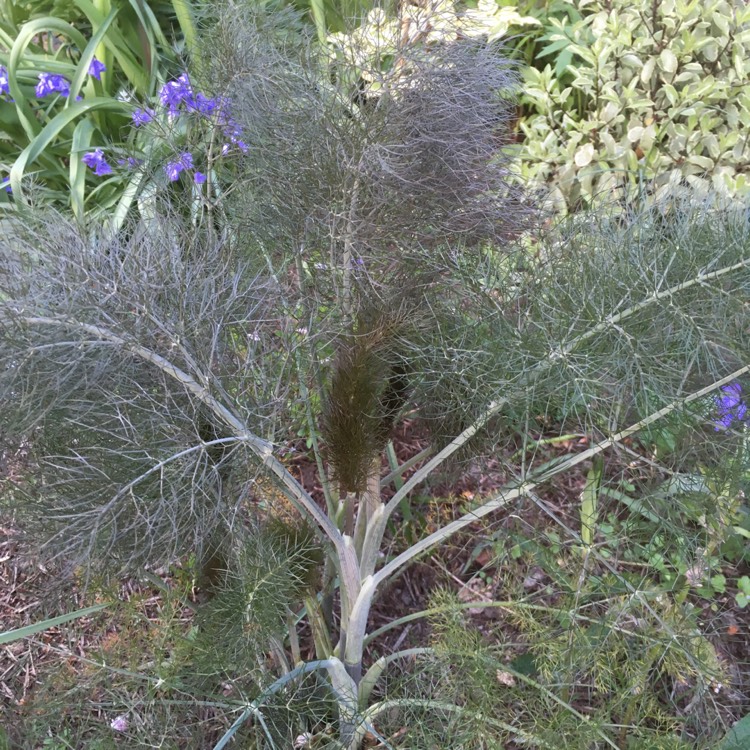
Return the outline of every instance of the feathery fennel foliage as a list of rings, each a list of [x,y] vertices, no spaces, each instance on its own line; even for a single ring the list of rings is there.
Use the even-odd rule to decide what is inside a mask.
[[[181,206],[177,190],[153,200],[153,216],[119,231],[100,225],[77,226],[58,215],[18,216],[0,238],[0,389],[3,428],[29,437],[34,450],[34,480],[9,496],[12,507],[45,554],[115,574],[197,551],[198,559],[221,549],[227,574],[199,623],[196,651],[205,657],[196,689],[219,691],[219,672],[230,672],[243,704],[224,703],[234,722],[215,747],[252,735],[255,748],[288,747],[307,732],[315,747],[358,748],[369,735],[389,747],[419,747],[447,736],[454,747],[500,747],[508,740],[554,747],[556,733],[536,726],[531,709],[498,715],[485,679],[499,661],[449,622],[430,651],[406,652],[379,660],[367,636],[372,603],[393,576],[420,555],[511,503],[522,514],[559,475],[672,421],[689,426],[662,466],[676,476],[699,465],[719,476],[730,455],[746,470],[743,425],[716,433],[712,421],[713,395],[750,372],[750,218],[747,210],[675,204],[625,216],[585,216],[556,231],[517,238],[534,217],[521,195],[508,186],[500,139],[514,77],[493,48],[470,39],[426,48],[405,40],[374,104],[360,103],[318,56],[264,33],[242,8],[230,4],[227,18],[208,36],[215,66],[202,72],[218,93],[230,96],[251,150],[208,183],[200,201]],[[533,426],[543,417],[590,436],[589,448],[543,465],[506,463],[508,484],[398,554],[381,559],[387,524],[413,489],[460,456],[475,458],[520,440],[526,451]],[[432,444],[423,461],[395,494],[381,494],[381,455],[392,425],[408,411],[428,426]],[[318,503],[284,463],[301,421],[314,455],[326,503]],[[619,748],[619,725],[638,722],[628,708],[616,707],[585,726],[589,745]],[[580,719],[571,699],[558,696],[554,685],[529,690],[539,707],[553,703],[561,727]],[[427,664],[417,680],[387,688],[393,668],[414,655]],[[274,516],[292,505],[304,524],[273,541]],[[551,639],[545,656],[549,677],[570,668]],[[639,602],[673,636],[666,613]],[[616,656],[625,661],[630,643],[623,637]],[[596,676],[597,665],[581,664],[581,672]],[[400,727],[417,725],[400,744]],[[692,670],[706,661],[687,653]]]

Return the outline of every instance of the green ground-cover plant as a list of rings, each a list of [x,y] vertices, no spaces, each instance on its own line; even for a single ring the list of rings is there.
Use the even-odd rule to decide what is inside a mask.
[[[127,210],[143,180],[128,167],[148,147],[143,134],[135,132],[131,118],[135,108],[155,100],[160,86],[180,72],[177,54],[188,53],[196,35],[188,4],[175,1],[171,16],[143,2],[72,2],[67,18],[40,14],[40,7],[30,8],[12,1],[5,5],[0,20],[0,164],[2,168],[3,206],[7,209],[11,200],[26,201],[31,183],[35,184],[34,200],[71,208],[78,218],[91,211]],[[103,147],[109,147],[120,161],[106,172],[97,168],[97,176],[108,175],[104,181],[91,177],[82,157]]]
[[[383,655],[368,630],[374,601],[411,562],[507,507],[519,515],[563,475],[616,450],[627,439],[674,419],[688,421],[696,434],[666,460],[669,471],[685,473],[700,465],[717,474],[742,462],[748,423],[741,396],[747,373],[750,228],[746,209],[684,203],[619,216],[592,215],[524,244],[517,238],[534,225],[525,196],[509,184],[509,164],[502,157],[514,77],[492,47],[465,37],[427,46],[400,39],[392,69],[379,71],[381,91],[373,108],[352,103],[348,85],[329,79],[330,61],[274,32],[272,23],[230,3],[217,27],[204,34],[212,62],[201,72],[213,97],[230,98],[245,150],[217,166],[192,190],[155,191],[148,215],[116,227],[91,221],[82,225],[59,215],[20,213],[0,239],[0,387],[3,428],[29,437],[33,448],[31,480],[8,496],[13,509],[44,553],[100,575],[168,563],[191,551],[216,592],[197,617],[193,659],[203,654],[200,670],[181,669],[170,686],[218,694],[228,679],[241,702],[215,700],[232,718],[216,749],[240,738],[253,748],[290,747],[301,737],[312,747],[358,748],[371,736],[387,747],[420,747],[420,737],[450,737],[456,747],[499,747],[511,741],[557,746],[543,715],[496,711],[481,690],[481,672],[497,662],[472,656],[479,644],[421,646]],[[477,459],[521,440],[523,461],[506,465],[508,483],[392,555],[385,531],[421,484],[457,459]],[[622,747],[623,725],[667,747],[680,747],[675,722],[640,727],[639,702],[620,698],[588,722],[559,685],[535,681],[538,704],[556,703],[558,728],[578,721],[591,747]],[[616,663],[645,640],[619,633],[619,603],[676,641],[672,601],[655,608],[632,579],[609,571],[623,591],[599,608],[618,635]],[[392,425],[407,412],[424,423],[430,442],[394,494],[388,487],[406,468],[382,476]],[[544,415],[591,438],[586,449],[539,464],[528,436]],[[323,496],[317,502],[285,463],[302,410]],[[597,503],[589,490],[574,553],[612,565],[596,548]],[[700,676],[709,671],[702,638],[671,653]],[[678,669],[643,653],[643,669],[670,681]],[[205,129],[204,154],[225,137],[226,122]],[[608,639],[586,630],[580,650],[606,648]],[[418,656],[415,679],[387,687]],[[580,675],[550,657],[548,674]],[[688,687],[698,706],[704,684],[696,678]],[[168,90],[184,99],[185,78]],[[530,244],[539,261],[530,269]]]
[[[663,478],[677,479],[666,463],[656,464],[635,451],[626,465],[612,457],[589,470],[580,498],[580,518],[563,514],[554,501],[554,488],[529,498],[543,515],[543,529],[521,518],[481,543],[495,554],[483,558],[492,583],[490,591],[500,602],[484,601],[470,603],[474,613],[497,607],[521,634],[515,644],[500,636],[497,646],[476,648],[476,658],[494,656],[500,670],[518,680],[517,672],[533,677],[535,684],[524,702],[532,716],[554,714],[554,720],[537,722],[538,732],[560,732],[571,747],[589,747],[591,726],[576,725],[568,704],[586,704],[589,717],[594,721],[623,725],[611,735],[618,747],[714,747],[727,728],[726,716],[742,699],[733,686],[731,670],[747,668],[730,662],[716,645],[733,616],[732,597],[705,591],[709,577],[735,569],[736,559],[715,554],[735,534],[720,495],[706,488],[699,520],[696,498],[672,496],[667,505],[657,490]],[[545,687],[564,700],[556,705],[530,708]],[[733,483],[733,503],[742,503],[741,484]],[[629,479],[639,483],[626,494],[621,489]],[[510,690],[506,690],[505,701],[519,700]],[[659,549],[659,562],[653,561],[653,549]]]
[[[609,200],[614,190],[630,196],[639,191],[661,197],[688,189],[703,194],[709,189],[726,196],[747,196],[750,147],[746,135],[750,121],[748,45],[750,41],[750,10],[742,0],[716,0],[712,2],[590,1],[567,0],[562,3],[545,3],[544,34],[517,40],[528,62],[524,75],[521,160],[523,177],[549,189],[552,202],[561,210],[573,210],[601,198]]]

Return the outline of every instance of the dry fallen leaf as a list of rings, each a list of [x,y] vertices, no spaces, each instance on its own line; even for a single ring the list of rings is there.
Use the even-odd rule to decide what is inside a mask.
[[[516,679],[511,673],[501,670],[496,670],[496,678],[499,683],[506,686],[510,687],[514,687],[516,684]]]

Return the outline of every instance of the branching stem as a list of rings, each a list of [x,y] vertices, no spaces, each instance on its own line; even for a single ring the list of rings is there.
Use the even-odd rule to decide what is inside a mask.
[[[479,519],[505,506],[512,500],[524,495],[552,477],[597,455],[619,442],[690,403],[705,396],[740,377],[750,371],[749,364],[708,386],[670,404],[627,428],[558,464],[551,468],[541,476],[535,477],[533,481],[526,481],[517,487],[501,493],[482,505],[416,543],[384,566],[374,575],[374,589],[386,580],[402,566],[423,552]]]
[[[244,423],[229,409],[212,395],[207,388],[199,383],[189,374],[159,354],[141,345],[120,336],[104,327],[75,321],[45,317],[21,317],[23,323],[36,326],[53,326],[79,330],[96,337],[118,345],[135,356],[151,363],[167,375],[178,381],[182,386],[209,409],[234,432],[236,438],[247,444],[263,463],[282,483],[290,500],[305,514],[310,516],[329,538],[341,553],[343,545],[343,537],[333,523],[317,505],[313,499],[272,453],[272,444],[252,433]]]

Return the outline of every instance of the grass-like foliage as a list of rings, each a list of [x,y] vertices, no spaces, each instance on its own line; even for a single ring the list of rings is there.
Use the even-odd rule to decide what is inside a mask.
[[[346,55],[326,60],[238,6],[228,5],[224,21],[205,36],[211,50],[201,79],[231,104],[249,151],[212,173],[197,198],[172,188],[152,198],[143,218],[122,228],[72,222],[57,214],[21,215],[7,222],[0,243],[0,390],[2,427],[31,440],[33,479],[9,497],[14,510],[44,553],[91,570],[120,573],[194,552],[218,591],[199,618],[195,650],[202,665],[195,689],[219,690],[220,673],[231,673],[244,704],[216,748],[252,733],[255,748],[289,747],[307,732],[318,737],[316,746],[354,749],[419,722],[411,737],[385,747],[421,747],[448,736],[455,747],[499,747],[508,740],[554,746],[554,734],[520,712],[497,716],[481,675],[499,661],[449,619],[438,625],[421,685],[406,680],[388,693],[390,671],[414,650],[375,659],[367,635],[371,605],[386,583],[416,557],[511,503],[522,512],[555,477],[594,458],[591,483],[600,483],[599,458],[635,435],[649,444],[668,428],[672,451],[658,453],[658,477],[703,474],[721,496],[735,496],[746,462],[743,412],[715,431],[713,398],[750,371],[750,223],[746,209],[673,204],[627,215],[584,217],[553,232],[526,234],[534,214],[510,186],[502,146],[513,74],[494,48],[469,39],[427,45],[405,38],[369,101],[347,86]],[[388,521],[434,471],[503,443],[520,445],[526,460],[505,466],[508,484],[399,553],[381,558]],[[415,472],[392,493],[381,494],[381,459],[393,426],[407,411],[424,422],[432,440]],[[537,467],[529,436],[543,419],[590,435],[589,448]],[[604,709],[586,729],[587,742],[618,748],[620,725],[638,723],[633,701]],[[287,468],[285,457],[300,429],[309,442],[326,503],[318,502]],[[548,682],[606,681],[596,663],[566,664],[560,640],[548,641]],[[639,656],[645,672],[672,678],[709,661],[701,655]],[[537,706],[554,703],[559,727],[580,720],[574,699],[534,682]],[[616,601],[600,607],[622,663],[638,638],[625,637]],[[630,579],[619,583],[636,600],[631,617],[657,622],[673,634],[671,611],[641,602]],[[578,541],[593,557],[593,499]],[[586,631],[568,649],[606,642],[606,634]]]
[[[134,211],[133,197],[146,180],[129,166],[139,152],[151,145],[133,126],[131,115],[138,104],[152,100],[158,86],[179,69],[179,53],[187,54],[194,43],[195,29],[190,3],[184,0],[146,4],[133,0],[100,3],[80,2],[22,2],[7,0],[0,10],[0,124],[4,137],[0,143],[0,212],[13,211],[13,204],[29,202],[68,208],[76,215]],[[105,148],[109,162],[102,157]]]

